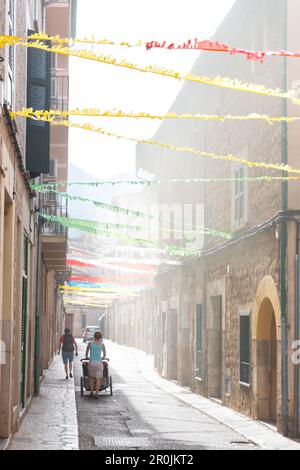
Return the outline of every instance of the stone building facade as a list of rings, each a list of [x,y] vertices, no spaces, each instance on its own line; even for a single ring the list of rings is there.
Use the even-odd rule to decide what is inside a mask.
[[[27,91],[29,62],[27,48],[14,46],[0,49],[0,343],[1,347],[0,362],[0,438],[8,439],[18,428],[34,396],[39,393],[39,386],[44,370],[50,363],[57,348],[58,338],[64,324],[64,311],[58,291],[58,273],[65,268],[66,248],[66,236],[62,247],[61,240],[55,240],[54,249],[54,256],[62,262],[59,266],[49,264],[49,253],[39,213],[44,210],[44,200],[30,188],[34,176],[27,167],[28,145],[28,125],[25,119],[19,118],[13,121],[10,116],[10,110],[19,110],[28,105],[28,95]],[[28,31],[44,31],[47,14],[46,2],[39,0],[0,0],[0,34],[27,36]],[[35,181],[43,182],[43,175]]]
[[[273,423],[281,433],[299,435],[299,366],[295,360],[295,340],[299,339],[299,307],[297,296],[299,285],[298,229],[299,225],[299,182],[264,181],[250,182],[246,178],[267,175],[280,176],[279,172],[230,162],[173,153],[140,145],[137,150],[137,166],[153,174],[158,179],[183,178],[239,178],[237,183],[203,183],[177,186],[173,184],[156,185],[151,197],[161,203],[200,203],[204,205],[206,227],[230,233],[232,238],[227,241],[206,235],[202,256],[184,260],[180,267],[161,272],[156,279],[156,287],[149,305],[150,315],[145,307],[149,294],[127,306],[115,304],[113,314],[107,317],[109,336],[119,341],[132,344],[154,354],[156,367],[162,375],[255,419]],[[299,124],[271,126],[261,122],[200,122],[164,121],[153,139],[175,145],[193,147],[220,155],[232,154],[253,162],[285,162],[299,169],[297,161]],[[237,0],[215,35],[216,40],[238,47],[254,50],[297,49],[297,30],[295,18],[299,12],[297,1]],[[278,99],[195,84],[185,83],[169,112],[244,115],[252,113],[299,116],[299,106]],[[263,84],[270,88],[295,89],[300,67],[298,62],[276,58],[266,60],[264,64],[217,53],[201,53],[193,68],[193,74],[236,78],[244,82]],[[130,309],[133,313],[131,320],[140,333],[124,339],[122,312]],[[272,15],[274,8],[280,14]]]

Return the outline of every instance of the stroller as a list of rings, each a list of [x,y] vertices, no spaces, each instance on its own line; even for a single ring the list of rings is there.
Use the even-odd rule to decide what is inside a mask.
[[[90,392],[90,387],[88,369],[89,359],[87,358],[83,358],[85,359],[81,359],[82,367],[82,375],[80,378],[80,386],[81,396],[84,396],[85,391],[86,392]],[[102,384],[100,390],[100,392],[105,390],[107,393],[108,389],[109,389],[111,397],[113,394],[112,382],[112,378],[109,374],[109,370],[108,365],[109,359],[107,358],[102,359],[103,365],[103,377]]]

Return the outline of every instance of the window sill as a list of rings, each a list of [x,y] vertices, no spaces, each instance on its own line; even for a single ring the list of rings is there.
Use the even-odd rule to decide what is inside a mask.
[[[201,383],[203,382],[203,378],[197,377],[195,377],[195,380]]]

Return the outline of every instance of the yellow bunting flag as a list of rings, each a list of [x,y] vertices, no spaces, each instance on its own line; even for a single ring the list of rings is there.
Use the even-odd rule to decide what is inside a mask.
[[[237,79],[231,79],[227,77],[214,77],[195,75],[191,73],[184,75],[177,71],[154,65],[143,66],[129,62],[124,59],[118,59],[110,55],[103,54],[99,55],[93,51],[80,49],[76,50],[71,47],[64,46],[60,44],[51,46],[39,40],[27,40],[14,41],[16,45],[38,49],[62,55],[76,57],[124,68],[163,76],[176,79],[180,81],[188,81],[228,89],[266,96],[292,100],[295,104],[300,105],[300,99],[297,99],[295,90],[290,90],[286,92],[279,89],[271,89],[259,84],[244,83]],[[2,44],[5,44],[5,39],[2,39]],[[1,40],[0,45],[1,48]]]
[[[209,121],[209,120],[216,121],[264,121],[270,124],[285,122],[290,123],[300,121],[300,117],[287,117],[271,116],[253,113],[248,115],[243,115],[239,116],[233,115],[215,115],[197,114],[183,113],[179,114],[175,113],[168,113],[164,115],[159,115],[142,112],[137,113],[133,112],[126,112],[119,110],[102,110],[95,108],[74,109],[69,111],[49,110],[34,110],[31,108],[23,108],[22,110],[10,112],[11,118],[22,117],[51,122],[58,118],[67,118],[71,116],[99,117],[125,118],[158,120],[177,119],[189,119]]]
[[[300,174],[300,168],[294,168],[286,164],[278,163],[258,162],[245,159],[230,154],[228,155],[220,155],[210,152],[206,152],[190,147],[178,147],[173,145],[152,140],[142,140],[113,133],[107,131],[102,128],[97,128],[91,124],[79,124],[68,120],[64,121],[56,121],[52,122],[52,125],[63,126],[86,130],[94,132],[119,139],[124,139],[129,141],[157,146],[165,149],[184,153],[188,153],[212,159],[235,162],[246,166],[270,169],[282,171],[289,173],[293,173]]]

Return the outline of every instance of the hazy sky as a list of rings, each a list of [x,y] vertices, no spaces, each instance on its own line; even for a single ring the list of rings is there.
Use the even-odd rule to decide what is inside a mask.
[[[78,0],[78,14],[77,37],[93,36],[100,38],[132,42],[139,40],[165,40],[181,42],[189,38],[205,39],[210,37],[233,4],[235,0],[153,0],[149,1],[141,0]],[[71,84],[70,95],[70,107],[95,107],[103,109],[121,109],[125,111],[140,111],[158,113],[166,113],[183,84],[173,79],[144,73],[81,59],[71,58],[70,67]],[[103,179],[112,178],[119,174],[134,174],[135,144],[81,130],[70,131],[70,161],[94,176]],[[155,50],[147,51],[142,48],[133,48],[93,46],[93,51],[108,53],[120,59],[125,59],[143,65],[151,64],[169,67],[185,73],[189,71],[199,52],[189,51],[173,51]],[[159,125],[159,121],[154,121],[106,118],[98,119],[84,118],[83,122],[89,122],[120,134],[141,138],[151,137]]]

